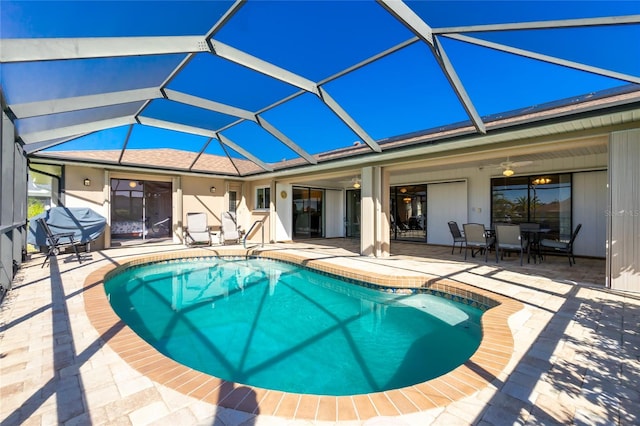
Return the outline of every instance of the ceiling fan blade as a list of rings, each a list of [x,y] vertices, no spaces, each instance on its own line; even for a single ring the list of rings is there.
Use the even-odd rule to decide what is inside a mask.
[[[512,162],[511,165],[513,167],[521,167],[529,165],[533,163],[533,161],[520,161],[516,162]]]

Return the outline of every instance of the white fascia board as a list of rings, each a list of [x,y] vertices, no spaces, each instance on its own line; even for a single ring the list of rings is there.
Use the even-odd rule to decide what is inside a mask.
[[[361,128],[357,122],[350,117],[340,104],[331,97],[326,90],[320,87],[320,97],[329,108],[360,138],[375,152],[382,152],[381,147]]]
[[[316,83],[303,77],[246,53],[232,47],[216,40],[211,40],[213,48],[213,53],[218,56],[251,69],[309,92],[318,94],[318,88]]]
[[[139,89],[83,96],[49,100],[19,104],[9,105],[9,107],[18,119],[61,113],[127,103],[144,101],[150,99],[163,98],[159,88],[146,88]]]
[[[2,48],[0,52],[0,63],[74,59],[131,56],[207,52],[211,51],[203,36],[158,36],[156,37],[106,37],[84,38],[47,38],[25,39],[2,39]]]
[[[393,0],[378,0],[378,3],[419,37],[431,46],[434,44],[433,33],[431,27],[427,24],[410,8],[403,1]]]
[[[505,52],[558,65],[600,75],[633,83],[640,84],[640,77],[630,75],[609,70],[563,59],[501,44],[459,34],[446,34],[445,37]]]
[[[278,139],[287,146],[295,152],[300,156],[304,158],[308,163],[313,164],[317,164],[317,160],[309,154],[285,135],[272,125],[263,118],[258,116],[258,123],[268,132]]]
[[[212,111],[217,112],[251,121],[256,122],[256,117],[252,112],[235,107],[191,95],[169,89],[164,89],[164,92],[169,100],[185,104]]]
[[[138,116],[137,119],[140,124],[154,127],[167,129],[206,137],[215,138],[216,134],[213,130],[205,129],[198,127],[180,124],[163,120],[147,117],[142,116]]]
[[[216,134],[219,141],[224,144],[253,162],[266,171],[272,172],[273,168],[269,166],[258,158],[235,143],[225,136],[221,134]]]
[[[65,137],[80,136],[88,133],[106,129],[118,127],[131,124],[135,122],[134,118],[128,115],[126,116],[91,122],[48,130],[34,132],[19,135],[26,144],[31,143],[47,141]]]

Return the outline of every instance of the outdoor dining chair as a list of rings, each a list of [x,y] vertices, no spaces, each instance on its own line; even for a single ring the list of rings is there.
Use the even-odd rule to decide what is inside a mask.
[[[453,255],[456,243],[460,243],[460,254],[464,243],[466,241],[464,236],[458,226],[457,222],[453,221],[449,221],[448,224],[453,239],[452,252]]]
[[[543,253],[559,253],[566,254],[568,258],[569,262],[569,266],[572,266],[572,263],[575,264],[575,258],[573,252],[573,245],[576,238],[583,224],[578,224],[572,234],[569,241],[563,241],[547,239],[542,239],[540,242],[540,247]]]
[[[515,251],[520,253],[520,264],[522,267],[524,249],[521,234],[520,226],[516,225],[501,225],[503,224],[495,226],[496,238],[495,246],[496,248],[496,264],[499,260],[497,259],[504,259],[504,251]]]
[[[463,224],[465,243],[465,261],[467,258],[467,250],[471,249],[472,258],[477,253],[485,253],[485,263],[488,259],[488,253],[491,248],[494,245],[495,239],[489,235],[483,224],[470,223],[468,224]]]

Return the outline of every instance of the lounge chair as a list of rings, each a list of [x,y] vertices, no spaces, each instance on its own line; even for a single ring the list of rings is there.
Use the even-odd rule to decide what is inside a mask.
[[[222,213],[221,218],[221,229],[222,239],[223,243],[232,242],[239,243],[241,238],[241,234],[238,225],[237,225],[235,212],[226,211]]]
[[[575,258],[573,254],[573,245],[576,238],[581,228],[582,224],[578,224],[572,234],[569,241],[565,242],[556,240],[546,239],[542,239],[540,242],[540,248],[543,253],[549,253],[547,252],[558,253],[566,253],[569,261],[569,266],[572,266],[572,259],[575,265]]]
[[[196,212],[192,213],[187,213],[187,225],[184,232],[185,237],[184,240],[186,245],[189,246],[201,244],[206,245],[211,245],[211,240],[210,231],[207,220],[207,214],[203,212]]]
[[[44,218],[38,218],[36,221],[45,233],[47,244],[47,254],[41,268],[45,265],[48,259],[52,256],[56,256],[60,253],[60,249],[72,246],[79,263],[82,263],[82,259],[78,250],[77,246],[82,244],[84,244],[74,238],[74,232],[53,233]]]
[[[458,226],[457,222],[453,221],[449,221],[448,224],[451,233],[453,238],[452,253],[453,254],[455,246],[456,243],[460,243],[460,253],[464,243],[466,242],[465,238]]]
[[[480,224],[471,223],[469,224],[463,224],[465,240],[465,261],[467,258],[467,251],[470,247],[472,251],[472,257],[475,257],[475,253],[485,253],[485,263],[488,259],[488,252],[494,244],[495,240],[485,229],[484,225]]]
[[[496,235],[496,240],[495,244],[496,250],[496,264],[499,258],[503,259],[505,251],[517,251],[520,255],[520,264],[522,267],[524,248],[519,225],[498,225],[495,227]]]

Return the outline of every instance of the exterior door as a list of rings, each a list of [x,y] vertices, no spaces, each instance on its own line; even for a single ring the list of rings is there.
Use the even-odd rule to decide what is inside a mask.
[[[346,210],[345,233],[346,237],[355,238],[360,238],[360,225],[361,203],[361,191],[358,189],[346,190]]]
[[[324,197],[324,191],[320,189],[298,187],[294,187],[292,200],[293,228],[293,239],[314,238],[322,238],[324,235],[323,205]]]
[[[172,231],[172,190],[170,182],[159,182],[112,178],[111,183],[111,240],[128,240],[137,239],[144,240],[154,238],[170,238]]]

